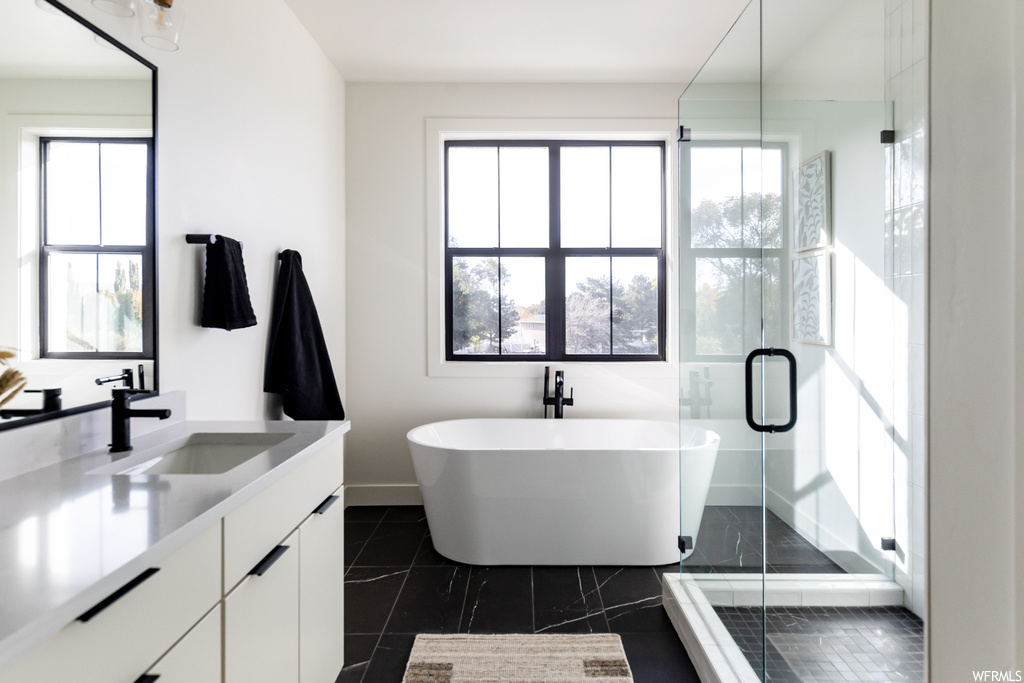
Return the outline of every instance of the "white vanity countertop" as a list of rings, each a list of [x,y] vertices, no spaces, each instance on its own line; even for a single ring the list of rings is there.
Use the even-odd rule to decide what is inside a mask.
[[[154,565],[298,465],[318,449],[310,447],[335,440],[351,429],[349,421],[296,421],[212,422],[184,421],[133,439],[132,458],[144,451],[197,433],[290,433],[284,441],[221,475],[158,475],[90,474],[115,460],[105,447],[0,482],[0,669],[52,635],[146,569]],[[3,458],[18,458],[19,453],[4,453]]]

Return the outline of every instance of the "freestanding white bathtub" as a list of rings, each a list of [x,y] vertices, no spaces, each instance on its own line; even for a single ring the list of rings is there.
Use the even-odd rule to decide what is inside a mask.
[[[662,565],[679,561],[678,535],[697,537],[717,453],[720,436],[708,430],[662,421],[598,419],[467,419],[434,423],[412,429],[407,436],[435,550],[452,560],[477,565]]]

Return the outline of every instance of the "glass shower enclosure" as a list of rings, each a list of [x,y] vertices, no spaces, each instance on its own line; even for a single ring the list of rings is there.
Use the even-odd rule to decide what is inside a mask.
[[[874,659],[887,645],[857,651],[864,645],[823,639],[822,634],[841,629],[846,608],[869,608],[914,620],[905,579],[911,573],[906,494],[907,444],[905,307],[894,293],[893,278],[898,268],[900,228],[891,208],[901,160],[893,145],[893,107],[885,101],[885,8],[883,0],[753,0],[679,100],[678,186],[679,212],[680,429],[707,428],[721,437],[712,480],[697,528],[692,513],[680,515],[680,579],[665,603],[699,671],[710,666],[721,679],[827,680],[830,672],[896,672],[914,681],[914,657],[901,651],[881,662]],[[682,504],[696,494],[684,460],[679,461]]]

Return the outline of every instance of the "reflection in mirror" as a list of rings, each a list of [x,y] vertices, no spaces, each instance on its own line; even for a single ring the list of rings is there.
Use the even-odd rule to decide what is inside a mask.
[[[25,389],[2,407],[0,430],[109,402],[110,386],[95,380],[130,373],[135,388],[157,389],[154,183],[155,67],[59,4],[40,0],[8,0],[0,5],[0,346],[18,353],[10,362],[28,380]]]

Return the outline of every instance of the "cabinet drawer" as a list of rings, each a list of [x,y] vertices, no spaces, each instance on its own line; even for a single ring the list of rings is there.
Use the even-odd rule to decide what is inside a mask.
[[[280,543],[289,548],[259,575],[248,575],[224,598],[224,683],[297,683],[299,663],[299,540],[297,531]]]
[[[131,683],[149,668],[219,600],[221,530],[215,526],[191,541],[156,566],[157,570],[103,609],[94,608],[88,621],[76,620],[62,629],[58,634],[0,673],[1,683],[37,683],[41,681],[75,681],[79,683]]]
[[[330,507],[318,514],[311,514],[298,529],[300,541],[299,613],[300,617],[300,683],[328,683],[336,678],[344,665],[344,492],[343,487],[333,493],[337,498]]]
[[[155,676],[159,683],[221,683],[221,613],[221,608],[219,604],[207,615],[147,672],[151,676]]]
[[[326,498],[343,483],[343,441],[339,439],[324,446],[303,464],[224,517],[224,594],[228,592],[263,558],[288,535]]]

